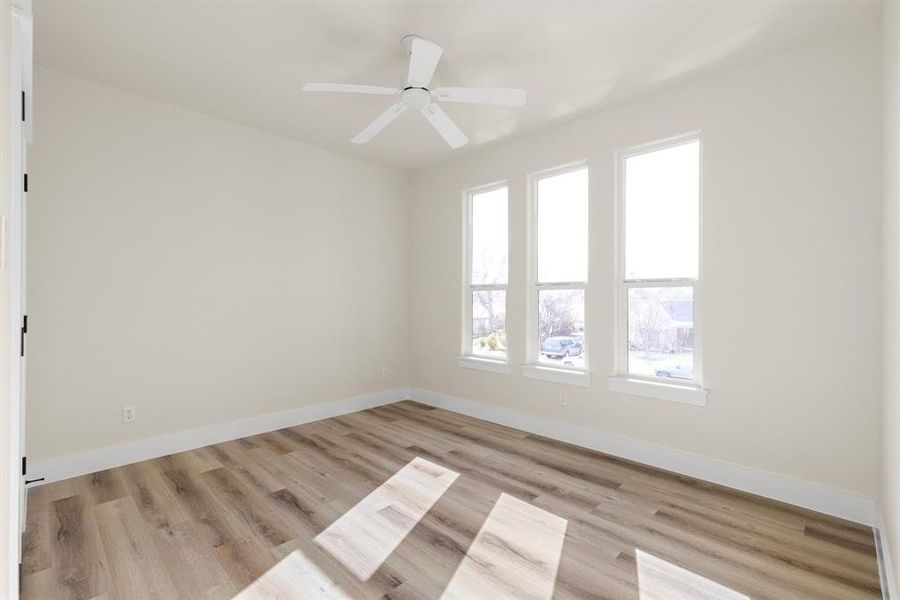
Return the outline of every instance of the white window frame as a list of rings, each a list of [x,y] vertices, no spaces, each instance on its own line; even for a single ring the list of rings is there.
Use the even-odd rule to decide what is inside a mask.
[[[527,364],[521,366],[523,376],[558,383],[587,387],[591,385],[589,341],[590,319],[588,314],[590,270],[590,228],[588,225],[588,248],[586,260],[586,277],[585,281],[544,283],[539,282],[538,263],[538,228],[538,184],[540,180],[584,169],[588,175],[587,219],[589,224],[591,188],[588,160],[579,161],[529,174],[529,202],[530,206],[528,307]],[[539,311],[539,292],[549,290],[569,290],[580,289],[584,292],[585,335],[584,346],[584,368],[562,365],[550,365],[540,362]]]
[[[609,386],[613,391],[700,406],[706,406],[708,392],[703,387],[703,311],[702,307],[703,257],[703,143],[700,131],[630,148],[616,153],[617,239],[617,280],[618,284],[616,352],[617,376],[609,378]],[[626,252],[626,203],[625,166],[628,158],[678,146],[696,141],[699,145],[698,192],[698,255],[697,278],[625,279]],[[689,382],[674,381],[670,378],[632,374],[628,372],[628,293],[630,289],[643,287],[691,287],[693,291],[693,380]]]
[[[505,314],[508,318],[509,292],[509,262],[507,262],[507,281],[503,284],[472,284],[473,228],[473,200],[474,196],[504,188],[507,190],[507,229],[509,229],[509,182],[505,180],[469,189],[463,192],[464,224],[463,280],[461,352],[457,360],[459,367],[471,368],[498,373],[510,373],[510,349],[508,344],[506,350],[506,358],[502,359],[475,354],[472,345],[473,294],[477,291],[505,291]],[[507,261],[509,256],[509,231],[507,231]],[[506,321],[507,333],[508,337],[508,321]]]

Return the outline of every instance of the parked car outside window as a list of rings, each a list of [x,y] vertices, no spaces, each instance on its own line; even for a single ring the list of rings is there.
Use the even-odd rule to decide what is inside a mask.
[[[543,355],[549,358],[564,358],[568,356],[579,356],[583,351],[583,343],[570,336],[556,336],[547,338],[542,345],[541,351]]]
[[[658,367],[655,371],[656,377],[661,377],[685,379],[689,380],[693,378],[693,361],[683,361],[673,365]]]

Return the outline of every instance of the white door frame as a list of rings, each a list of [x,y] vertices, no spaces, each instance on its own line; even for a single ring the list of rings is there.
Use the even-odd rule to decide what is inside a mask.
[[[21,533],[24,527],[24,481],[22,470],[24,434],[24,361],[20,354],[22,316],[24,312],[25,288],[25,204],[24,181],[26,147],[31,138],[32,72],[31,40],[32,24],[30,0],[14,0],[10,2],[0,2],[0,54],[3,58],[0,67],[0,167],[0,597],[16,598],[18,594],[18,567],[21,549]],[[23,91],[25,95],[24,111],[22,101]]]

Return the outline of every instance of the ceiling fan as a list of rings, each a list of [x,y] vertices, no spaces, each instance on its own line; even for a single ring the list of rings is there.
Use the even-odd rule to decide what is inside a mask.
[[[409,68],[402,88],[347,84],[317,83],[308,83],[303,86],[303,91],[356,93],[399,97],[399,101],[389,108],[353,138],[351,142],[357,144],[367,143],[402,113],[409,109],[418,109],[452,148],[458,148],[470,142],[467,137],[440,107],[436,101],[457,102],[522,107],[526,100],[526,91],[518,89],[490,88],[446,87],[429,88],[434,72],[443,52],[443,48],[417,35],[407,35],[402,38],[402,46],[410,56]]]

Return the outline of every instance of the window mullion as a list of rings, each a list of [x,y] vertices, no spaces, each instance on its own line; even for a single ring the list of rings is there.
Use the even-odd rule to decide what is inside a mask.
[[[656,288],[679,287],[696,287],[698,280],[694,279],[668,279],[664,280],[653,280],[623,281],[621,284],[630,289],[637,288]]]
[[[563,283],[539,283],[535,286],[540,290],[555,290],[578,289],[584,289],[588,286],[586,282],[565,282]]]
[[[687,277],[685,278],[671,278],[649,279],[627,279],[623,280],[624,283],[648,286],[662,285],[663,286],[670,284],[684,284],[687,282],[695,282],[699,279],[691,277]]]
[[[508,284],[470,284],[469,287],[472,291],[500,291],[508,289]]]

